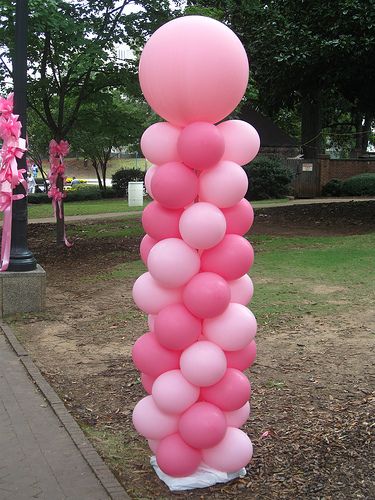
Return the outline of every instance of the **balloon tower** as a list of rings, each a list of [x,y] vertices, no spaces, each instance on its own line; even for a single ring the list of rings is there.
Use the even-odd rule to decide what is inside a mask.
[[[247,306],[254,291],[248,273],[254,258],[252,246],[243,236],[252,226],[253,208],[244,198],[249,183],[242,166],[251,161],[259,150],[259,136],[252,126],[240,120],[221,121],[234,110],[244,95],[248,81],[249,66],[245,50],[236,35],[227,27],[216,20],[199,16],[187,16],[166,23],[153,34],[145,46],[140,59],[139,76],[142,91],[151,108],[166,121],[151,125],[142,136],[141,149],[152,165],[146,173],[145,185],[153,200],[143,211],[142,222],[146,234],[141,242],[140,253],[149,270],[136,280],[133,289],[133,298],[138,307],[148,315],[149,330],[136,341],[132,353],[134,363],[141,373],[142,384],[149,395],[137,403],[133,413],[133,422],[137,431],[146,438],[161,470],[169,476],[185,477],[193,474],[201,464],[230,474],[246,466],[252,457],[252,442],[240,428],[249,416],[250,382],[243,372],[255,359],[256,319]]]

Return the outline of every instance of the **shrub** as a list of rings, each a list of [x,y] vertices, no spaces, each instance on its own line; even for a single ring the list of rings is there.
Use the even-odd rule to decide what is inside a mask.
[[[276,198],[282,198],[290,193],[290,184],[292,179],[292,175],[291,171],[284,167],[280,160],[275,158],[259,157],[244,167],[244,169],[249,179],[249,186],[246,195],[246,199],[250,200],[254,200]]]
[[[28,196],[28,203],[33,204],[39,204],[46,203],[50,203],[51,200],[49,199],[47,194],[43,192],[41,193],[29,193]]]
[[[343,181],[342,186],[342,195],[353,196],[375,196],[375,173],[364,173],[350,178]]]
[[[322,195],[325,196],[341,196],[342,188],[342,180],[336,179],[331,179],[328,183],[323,186],[322,191]]]
[[[112,187],[116,193],[120,196],[126,196],[128,188],[128,182],[137,181],[144,181],[145,173],[139,169],[120,169],[116,173],[112,175]]]
[[[83,185],[78,185],[73,189],[67,190],[67,195],[63,202],[76,201],[93,200],[97,199],[101,199],[101,192],[98,186],[92,185],[87,185],[81,184]]]

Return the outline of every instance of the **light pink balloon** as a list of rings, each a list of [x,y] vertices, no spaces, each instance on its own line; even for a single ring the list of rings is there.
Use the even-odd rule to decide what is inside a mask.
[[[201,461],[201,452],[187,445],[178,434],[174,434],[167,437],[160,442],[158,446],[156,455],[157,463],[160,468],[164,473],[174,477],[181,477],[188,476],[194,473],[198,467]]]
[[[180,359],[180,368],[183,375],[191,384],[204,387],[217,383],[224,375],[227,367],[225,354],[219,347],[211,342],[205,341],[201,341],[193,344],[184,351],[183,352]]]
[[[187,244],[194,248],[201,249],[207,249],[215,246],[223,239],[226,229],[225,217],[219,208],[209,203],[203,203],[199,202],[192,205],[184,211],[180,218],[179,227],[182,237]]]
[[[211,123],[201,122],[195,122],[185,127],[182,131],[178,141],[178,150],[181,158],[184,163],[191,168],[198,170],[203,170],[211,167],[220,161],[224,151],[225,146],[223,137],[217,127]]]
[[[237,410],[232,411],[228,412],[224,412],[225,417],[227,422],[228,427],[235,427],[239,428],[243,426],[249,417],[250,413],[250,403],[247,401],[242,407]]]
[[[152,332],[154,331],[154,327],[156,315],[150,314],[149,314],[147,319],[148,323],[149,331]]]
[[[181,414],[197,401],[200,393],[200,389],[186,380],[180,370],[171,370],[159,376],[155,381],[152,387],[152,395],[157,406],[166,413]]]
[[[180,128],[174,126],[167,122],[160,122],[152,125],[145,130],[140,140],[141,149],[145,157],[152,163],[157,165],[161,165],[168,162],[180,160],[177,150],[177,143],[181,130]]]
[[[159,446],[160,440],[157,440],[147,439],[149,447],[154,454],[156,454],[158,446]]]
[[[227,426],[226,419],[224,413],[216,406],[206,402],[198,402],[189,408],[181,417],[179,421],[179,431],[182,438],[188,445],[199,449],[212,447],[219,443],[223,438],[226,432]]]
[[[132,418],[134,427],[136,428],[137,432],[148,439],[157,440],[163,439],[163,438],[176,432],[178,425],[178,417],[175,415],[167,414],[163,412],[158,408],[153,399],[152,396],[147,396],[138,402],[133,411],[133,416]]]
[[[187,245],[183,240],[175,238],[169,238],[157,242],[150,251],[147,262],[148,269],[152,276],[163,286],[170,288],[177,288],[186,284],[193,276],[199,272],[200,264],[200,258],[196,250]]]
[[[178,126],[184,126],[190,123],[200,121],[216,123],[231,113],[240,101],[246,90],[248,79],[248,62],[245,50],[236,35],[223,24],[211,18],[200,16],[185,16],[166,23],[153,34],[144,47],[139,64],[139,78],[143,94],[154,111],[168,121]]]
[[[147,260],[149,253],[152,248],[157,242],[157,241],[146,234],[142,239],[141,243],[140,244],[140,253],[142,261],[147,265]]]
[[[246,199],[242,199],[239,203],[229,208],[223,208],[222,211],[225,217],[227,226],[226,233],[238,234],[242,236],[248,232],[252,225],[254,220],[254,213],[253,209],[251,205]]]
[[[190,313],[183,304],[173,304],[161,310],[155,319],[154,332],[160,344],[169,349],[178,350],[183,350],[189,346],[197,340],[201,332],[202,322]]]
[[[198,192],[198,178],[195,172],[182,163],[176,162],[171,162],[160,166],[156,170],[151,180],[151,189],[153,198],[166,208],[175,209],[183,208],[193,202],[197,196]]]
[[[168,371],[179,368],[180,352],[166,349],[158,343],[154,335],[155,334],[147,333],[137,339],[132,350],[132,356],[135,366],[142,372],[154,378]]]
[[[201,271],[217,273],[227,280],[230,281],[238,279],[248,272],[254,260],[254,252],[250,243],[244,238],[238,235],[232,234],[228,234],[223,239],[216,247],[204,251],[201,256]]]
[[[244,305],[236,303],[230,303],[223,313],[213,318],[203,320],[203,333],[208,340],[217,344],[223,349],[227,351],[234,351],[245,348],[254,338],[256,334],[257,326],[255,317],[251,311]]]
[[[240,278],[228,282],[231,292],[231,302],[235,302],[243,305],[247,305],[252,298],[254,289],[252,280],[247,273]]]
[[[156,201],[153,201],[146,206],[142,214],[142,224],[145,231],[150,237],[158,241],[167,238],[180,238],[179,223],[183,210],[172,210],[164,207]]]
[[[176,303],[181,302],[181,289],[176,289],[166,288],[162,286],[154,279],[150,273],[146,272],[137,279],[134,284],[132,293],[134,302],[140,309],[149,314],[157,314],[160,310],[169,305]]]
[[[223,159],[233,161],[241,165],[245,165],[254,159],[258,153],[260,146],[260,138],[255,128],[248,123],[241,120],[230,120],[220,123],[218,126],[224,137],[225,141],[225,150]]]
[[[151,394],[152,392],[152,387],[155,380],[155,377],[151,377],[151,376],[144,373],[141,373],[141,382],[143,387],[148,394]]]
[[[233,473],[238,471],[249,463],[252,457],[253,451],[252,443],[246,434],[242,431],[236,428],[228,427],[226,434],[222,441],[214,447],[202,450],[202,456],[203,460],[208,466],[221,471],[229,473]]]
[[[233,411],[240,408],[250,399],[251,389],[250,383],[246,376],[239,370],[232,368],[228,368],[223,377],[215,384],[208,387],[201,387],[201,397],[207,401],[217,406],[224,411]]]
[[[253,340],[246,346],[242,349],[234,351],[226,351],[225,353],[227,360],[228,368],[235,368],[241,371],[248,369],[254,362],[256,358],[256,354],[257,352],[255,340]]]
[[[145,181],[144,179],[145,184],[145,188],[147,193],[154,199],[151,187],[151,181],[155,172],[157,168],[157,166],[155,165],[151,165],[147,170],[145,176]]]
[[[229,286],[225,280],[217,274],[213,273],[199,273],[192,278],[183,290],[183,302],[187,309],[194,315],[201,319],[208,318],[212,318],[222,313],[227,307],[230,301],[230,290]]]
[[[199,180],[199,199],[213,204],[221,208],[231,207],[237,204],[246,194],[248,186],[248,179],[244,169],[237,164],[227,160],[222,160],[214,167],[201,173]]]

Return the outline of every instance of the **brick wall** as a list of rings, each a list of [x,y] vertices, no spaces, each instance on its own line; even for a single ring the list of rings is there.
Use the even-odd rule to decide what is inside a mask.
[[[343,180],[353,176],[368,172],[375,173],[375,160],[359,159],[336,160],[323,158],[325,159],[320,159],[320,187],[322,187],[330,180],[335,178]]]

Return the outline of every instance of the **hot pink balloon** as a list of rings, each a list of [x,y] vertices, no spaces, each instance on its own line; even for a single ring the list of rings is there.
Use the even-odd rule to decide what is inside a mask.
[[[252,298],[254,289],[252,280],[247,273],[240,278],[228,282],[231,292],[231,302],[235,302],[243,305],[247,305]]]
[[[200,258],[196,250],[187,245],[183,240],[175,238],[169,238],[157,242],[150,251],[147,262],[148,269],[152,276],[163,286],[170,288],[177,288],[186,284],[193,276],[199,272],[200,264]]]
[[[152,392],[152,387],[155,380],[155,377],[151,377],[151,376],[144,373],[141,373],[141,382],[143,387],[148,394],[151,394]]]
[[[180,368],[183,375],[191,384],[204,387],[215,384],[223,377],[226,372],[226,358],[224,352],[216,345],[211,342],[205,341],[201,341],[193,344],[184,351],[183,352],[180,359]]]
[[[233,161],[241,165],[245,165],[254,159],[258,153],[260,146],[260,139],[258,134],[254,127],[248,123],[240,120],[229,120],[221,123],[218,126],[224,137],[225,141],[225,150],[223,159]]]
[[[212,447],[219,443],[223,438],[226,432],[227,426],[226,418],[223,412],[216,406],[206,402],[198,402],[189,408],[181,417],[179,421],[179,431],[182,438],[188,445],[199,449]]]
[[[223,239],[226,229],[225,217],[219,208],[209,203],[204,203],[198,202],[187,208],[181,216],[179,224],[179,228],[183,239],[187,244],[194,248],[201,249],[207,249],[215,246]]]
[[[201,451],[203,460],[208,466],[221,471],[229,473],[233,473],[238,471],[249,463],[252,457],[253,451],[252,443],[246,434],[242,431],[236,428],[228,427],[226,434],[222,441],[215,446]]]
[[[152,163],[159,165],[174,161],[180,161],[179,155],[177,151],[177,143],[181,130],[180,128],[174,126],[167,122],[159,122],[161,123],[156,123],[147,128],[143,134],[140,141],[141,149],[145,157]]]
[[[183,290],[183,302],[186,307],[191,313],[199,318],[212,318],[222,313],[227,307],[230,301],[230,290],[229,286],[225,280],[217,274],[204,272],[196,275],[190,280]]]
[[[201,392],[201,396],[207,401],[217,406],[224,411],[233,411],[240,408],[249,400],[251,392],[250,382],[242,372],[233,368],[228,368],[224,376],[215,384],[208,387],[202,387]]]
[[[167,414],[161,411],[156,405],[152,397],[153,396],[147,396],[138,402],[133,411],[133,424],[138,433],[142,435],[148,439],[159,440],[176,432],[178,425],[178,417],[175,415]]]
[[[244,305],[236,303],[230,303],[223,313],[213,318],[203,320],[203,333],[208,340],[217,344],[223,349],[227,351],[236,351],[245,348],[255,337],[257,329],[257,325],[255,317],[251,311]]]
[[[200,393],[200,389],[186,380],[180,370],[171,370],[159,376],[155,381],[152,388],[152,395],[157,406],[163,411],[167,413],[180,414],[186,410],[197,401]]]
[[[189,346],[197,340],[201,332],[202,325],[201,321],[190,313],[183,304],[173,304],[161,310],[155,319],[154,332],[160,344],[169,349],[179,350],[183,350]]]
[[[142,91],[146,99],[155,112],[168,121],[177,126],[185,126],[190,123],[200,121],[215,123],[230,114],[240,101],[246,90],[248,79],[248,62],[245,50],[236,35],[223,24],[211,18],[200,16],[185,16],[166,23],[153,34],[146,44],[141,56],[139,68],[139,77]]]
[[[183,210],[172,210],[164,207],[156,201],[153,201],[144,208],[142,216],[142,224],[145,231],[150,237],[158,241],[167,238],[180,238],[179,223]]]
[[[178,150],[181,158],[184,163],[191,168],[198,170],[203,170],[211,167],[218,163],[224,152],[225,145],[224,140],[220,132],[216,126],[210,123],[200,122],[195,122],[185,127],[182,131],[178,141]]]
[[[132,350],[132,356],[135,366],[142,372],[154,378],[155,378],[167,371],[179,368],[180,352],[168,350],[158,343],[154,335],[150,333],[146,333],[137,339]]]
[[[157,242],[157,241],[146,234],[142,239],[140,246],[140,252],[141,258],[145,265],[146,263],[147,265],[147,259],[150,251]]]
[[[246,193],[248,188],[248,179],[244,169],[237,164],[227,160],[222,160],[214,167],[203,172],[199,178],[199,199],[213,204],[221,208],[231,207],[239,203]]]
[[[225,417],[227,422],[228,427],[235,427],[239,428],[243,426],[249,417],[250,413],[250,403],[247,401],[242,407],[237,410],[236,410],[229,412],[224,412]]]
[[[247,346],[242,349],[234,351],[226,351],[225,354],[226,355],[228,368],[235,368],[241,371],[248,369],[254,362],[256,358],[256,352],[257,352],[255,340],[252,340]]]
[[[239,203],[229,208],[223,208],[222,211],[225,217],[227,226],[226,233],[230,233],[237,234],[242,236],[248,232],[252,225],[254,220],[254,213],[253,209],[251,205],[246,199],[242,199]]]
[[[183,208],[193,202],[197,196],[198,192],[198,179],[196,173],[182,163],[176,162],[171,162],[160,166],[156,170],[151,180],[151,190],[154,199],[167,208],[174,209]]]
[[[238,279],[248,272],[254,260],[254,252],[250,243],[244,238],[238,235],[232,234],[228,234],[223,239],[216,247],[204,251],[201,256],[201,271],[217,273],[227,280],[230,281]]]
[[[144,180],[146,192],[154,199],[151,187],[151,181],[154,174],[157,168],[157,166],[156,165],[152,165],[147,169]]]
[[[174,434],[167,437],[160,442],[158,446],[156,455],[157,463],[161,470],[166,474],[176,477],[181,477],[188,476],[194,473],[198,467],[201,461],[201,453],[197,450],[187,445],[178,434]]]
[[[134,301],[140,309],[149,314],[157,314],[160,310],[169,305],[176,303],[181,302],[181,289],[166,288],[162,286],[154,279],[150,273],[146,272],[139,277],[134,284],[132,293]]]

